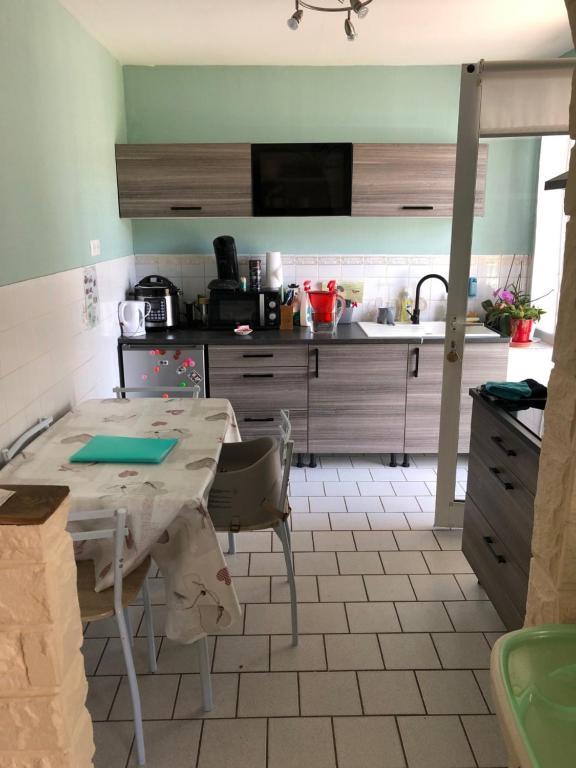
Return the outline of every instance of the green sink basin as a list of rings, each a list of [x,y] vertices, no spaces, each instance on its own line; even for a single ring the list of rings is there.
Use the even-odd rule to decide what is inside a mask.
[[[534,768],[574,768],[576,764],[576,624],[541,626],[519,630],[501,638],[494,649],[498,656],[499,671],[505,694],[519,736]]]

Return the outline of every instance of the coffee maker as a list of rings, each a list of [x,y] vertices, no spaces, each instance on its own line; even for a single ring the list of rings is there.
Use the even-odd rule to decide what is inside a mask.
[[[213,242],[217,265],[218,278],[212,280],[207,286],[209,290],[214,291],[226,290],[233,291],[237,291],[240,287],[239,272],[236,246],[234,238],[230,236],[218,236]]]

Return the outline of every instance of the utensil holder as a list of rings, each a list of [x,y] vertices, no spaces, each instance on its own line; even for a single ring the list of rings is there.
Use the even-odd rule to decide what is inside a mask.
[[[294,325],[293,320],[293,307],[291,306],[282,305],[280,308],[280,330],[293,330]]]

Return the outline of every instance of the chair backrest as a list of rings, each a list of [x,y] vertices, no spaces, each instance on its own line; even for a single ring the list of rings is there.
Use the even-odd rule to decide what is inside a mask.
[[[281,420],[280,429],[279,427],[281,442],[281,460],[283,473],[280,497],[280,504],[279,508],[283,510],[286,503],[294,442],[290,439],[292,428],[288,410],[280,410]]]
[[[7,448],[2,449],[1,453],[2,463],[6,464],[22,451],[33,439],[43,432],[46,431],[53,422],[53,417],[42,417],[35,424],[24,432]]]
[[[114,387],[113,391],[116,396],[121,399],[123,395],[131,393],[145,393],[152,397],[159,394],[162,395],[172,393],[174,397],[182,397],[184,393],[192,392],[193,399],[198,399],[200,395],[201,389],[198,384],[194,384],[194,386],[189,388],[175,387],[148,386],[146,387]]]
[[[129,533],[126,523],[127,512],[123,507],[116,510],[99,510],[69,513],[68,525],[76,523],[82,524],[88,521],[98,521],[109,520],[111,526],[97,529],[83,530],[68,529],[73,542],[113,539],[114,598],[114,608],[118,615],[122,610],[122,601],[124,558],[124,552],[125,540]]]

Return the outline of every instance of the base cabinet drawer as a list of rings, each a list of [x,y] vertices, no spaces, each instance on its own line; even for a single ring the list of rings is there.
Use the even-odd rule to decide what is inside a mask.
[[[386,414],[376,413],[372,410],[350,407],[339,410],[309,409],[309,451],[313,453],[358,453],[403,452],[404,438],[404,409],[390,407]]]
[[[505,625],[509,630],[518,629],[523,625],[528,587],[528,575],[522,571],[471,498],[466,496],[465,515],[462,550]]]
[[[232,346],[208,346],[208,352],[209,364],[211,368],[237,368],[308,367],[308,345],[287,345],[281,346],[244,346],[240,348]]]
[[[307,370],[300,368],[262,368],[256,369],[243,368],[237,369],[210,369],[210,397],[230,399],[235,411],[286,409],[295,410],[307,408]]]
[[[278,437],[281,423],[280,409],[265,411],[236,411],[236,417],[238,426],[243,440],[251,440],[266,436]],[[290,419],[292,429],[291,438],[294,442],[294,451],[303,453],[307,452],[307,412],[303,410],[291,410]]]

